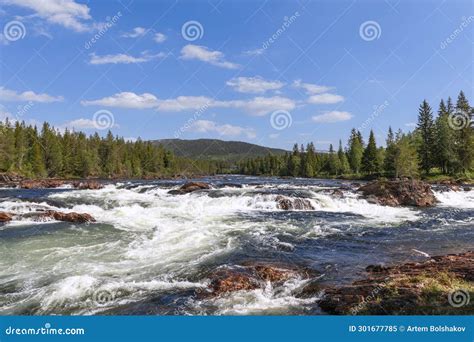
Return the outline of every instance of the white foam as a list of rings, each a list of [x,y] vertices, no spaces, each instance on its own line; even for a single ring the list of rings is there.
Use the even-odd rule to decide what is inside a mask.
[[[444,192],[438,191],[434,191],[436,198],[440,201],[439,205],[447,207],[452,207],[464,209],[470,209],[474,208],[474,189],[470,191],[442,191]]]

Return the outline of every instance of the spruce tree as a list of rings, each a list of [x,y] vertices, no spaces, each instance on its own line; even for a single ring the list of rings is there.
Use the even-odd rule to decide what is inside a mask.
[[[434,159],[433,152],[435,148],[435,136],[433,116],[432,110],[427,101],[425,99],[419,107],[418,123],[417,126],[417,130],[420,136],[420,140],[418,148],[418,153],[420,157],[420,165],[425,174],[429,174],[431,168],[434,164]]]
[[[379,172],[379,162],[377,154],[378,154],[377,149],[375,138],[373,131],[371,129],[367,147],[364,151],[362,159],[362,170],[369,174],[373,174]]]

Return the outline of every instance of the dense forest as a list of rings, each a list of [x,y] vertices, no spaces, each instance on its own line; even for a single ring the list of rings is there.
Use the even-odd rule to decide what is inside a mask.
[[[0,172],[10,172],[33,178],[51,177],[74,178],[78,177],[131,178],[142,178],[202,175],[210,175],[218,173],[238,173],[250,175],[262,175],[308,177],[343,176],[363,177],[367,176],[414,177],[438,174],[471,177],[474,163],[474,133],[472,124],[473,110],[462,91],[454,105],[450,97],[447,101],[441,100],[436,118],[426,100],[420,105],[416,130],[409,133],[388,131],[385,147],[378,147],[372,130],[366,144],[359,130],[352,129],[346,148],[340,140],[337,152],[331,144],[328,154],[317,152],[313,143],[294,147],[292,151],[284,154],[278,153],[246,159],[232,165],[227,161],[180,157],[156,142],[138,140],[133,142],[115,136],[110,132],[104,137],[66,130],[61,132],[45,122],[39,132],[37,127],[27,125],[23,122],[0,122]]]
[[[71,178],[80,177],[131,178],[164,177],[179,175],[212,174],[219,172],[222,167],[219,163],[202,160],[191,161],[185,158],[176,157],[173,153],[149,142],[139,140],[135,142],[126,141],[122,138],[114,137],[110,131],[104,138],[96,134],[88,136],[82,132],[73,132],[67,129],[62,133],[52,127],[48,123],[44,123],[40,132],[35,126],[28,126],[23,122],[12,123],[7,120],[0,123],[0,171],[15,173],[32,178],[55,177]]]
[[[473,109],[461,90],[455,106],[449,97],[447,101],[441,100],[436,119],[434,118],[433,111],[427,101],[423,101],[419,108],[418,121],[417,127],[413,132],[405,134],[400,130],[395,133],[389,128],[385,147],[378,147],[372,130],[366,145],[361,133],[353,128],[346,147],[340,141],[337,152],[331,144],[329,153],[317,153],[314,144],[310,143],[305,146],[295,144],[292,151],[282,156],[270,155],[263,157],[248,159],[239,163],[239,173],[253,175],[272,175],[302,177],[349,176],[359,177],[363,176],[412,177],[440,175],[471,177],[474,164],[474,148]]]

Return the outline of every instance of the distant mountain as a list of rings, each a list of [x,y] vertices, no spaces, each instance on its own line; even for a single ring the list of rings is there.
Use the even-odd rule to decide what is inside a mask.
[[[200,159],[223,160],[234,162],[239,160],[272,154],[279,155],[283,154],[288,151],[282,149],[270,148],[244,142],[236,141],[224,141],[216,139],[201,139],[193,140],[171,139],[154,140],[152,142],[157,145],[162,145],[167,149],[173,151],[175,155],[195,159]]]

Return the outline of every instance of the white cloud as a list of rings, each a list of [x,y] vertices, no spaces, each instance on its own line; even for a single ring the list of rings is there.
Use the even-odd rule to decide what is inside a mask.
[[[171,99],[160,100],[157,109],[159,111],[174,111],[197,110],[203,108],[227,107],[232,104],[229,102],[221,101],[217,101],[211,98],[203,96],[179,96],[179,97]]]
[[[244,55],[251,56],[256,56],[261,55],[263,54],[265,50],[261,48],[257,49],[244,51]]]
[[[85,4],[81,4],[77,3],[73,0],[42,0],[44,1],[36,0],[2,0],[3,4],[10,5],[14,5],[29,9],[35,12],[35,16],[42,18],[51,23],[57,24],[69,29],[71,29],[77,32],[82,32],[90,30],[90,26],[83,22],[92,19],[91,15],[89,14],[90,8]]]
[[[239,77],[229,80],[226,84],[231,87],[235,90],[242,93],[264,93],[269,90],[277,90],[283,87],[285,83],[275,80],[265,80],[259,76],[254,77]]]
[[[124,54],[119,54],[113,55],[111,54],[107,55],[99,56],[94,53],[90,54],[91,58],[89,63],[93,65],[112,64],[130,64],[141,63],[150,61],[154,59],[166,57],[164,53],[159,53],[155,55],[151,55],[143,53],[140,57],[135,57],[130,55]]]
[[[144,36],[148,31],[149,30],[142,27],[135,27],[131,32],[127,32],[121,35],[121,37],[126,38],[136,38]]]
[[[27,101],[43,103],[47,103],[63,101],[65,99],[61,96],[54,96],[44,93],[38,94],[32,91],[26,91],[22,93],[19,93],[13,90],[10,90],[0,86],[0,100],[4,101],[19,102]]]
[[[80,119],[73,120],[66,123],[62,125],[62,126],[58,128],[63,131],[67,128],[69,129],[82,130],[94,129],[98,129],[98,123],[93,120],[84,118],[78,118]],[[112,128],[120,127],[116,124],[114,124],[113,127],[109,127]]]
[[[323,114],[315,116],[312,117],[312,121],[318,123],[332,123],[350,120],[353,117],[351,113],[343,111],[330,111]]]
[[[323,93],[321,94],[313,95],[308,98],[307,102],[313,104],[333,104],[338,103],[344,101],[344,97],[336,94],[327,93]]]
[[[250,100],[240,101],[234,101],[234,106],[237,108],[241,108],[245,110],[252,115],[260,116],[265,115],[276,110],[282,110],[291,111],[296,107],[296,103],[292,100],[288,98],[277,96],[272,97],[256,97]]]
[[[167,36],[165,34],[161,33],[155,33],[153,40],[158,43],[160,43],[164,42],[167,38]]]
[[[278,96],[270,97],[257,97],[246,100],[234,100],[222,101],[203,96],[179,96],[175,98],[165,99],[159,99],[150,93],[146,93],[139,95],[132,92],[122,92],[109,97],[96,100],[88,100],[80,102],[83,105],[98,105],[110,107],[133,108],[141,109],[150,108],[154,108],[158,111],[167,112],[177,112],[189,110],[205,110],[208,108],[230,108],[241,109],[252,115],[260,116],[265,115],[276,110],[285,110],[290,111],[296,107],[295,102],[288,98]]]
[[[86,106],[93,105],[111,107],[128,108],[143,109],[156,107],[158,104],[158,99],[153,95],[149,93],[144,93],[140,95],[132,92],[121,92],[109,97],[102,98],[102,99],[87,101],[81,101],[81,104]]]
[[[332,87],[308,83],[304,83],[300,80],[295,80],[293,83],[293,87],[297,88],[304,89],[308,95],[316,95],[314,94],[324,93],[332,89]]]
[[[235,69],[239,67],[239,65],[231,62],[226,61],[222,52],[218,51],[212,51],[207,48],[208,47],[189,44],[182,48],[180,58],[187,60],[198,60],[220,67],[230,69]]]
[[[190,124],[189,130],[193,132],[206,133],[210,133],[214,132],[222,136],[236,136],[245,135],[251,139],[256,137],[255,129],[231,125],[229,124],[223,124],[221,125],[213,121],[205,120],[196,120],[191,126]]]

